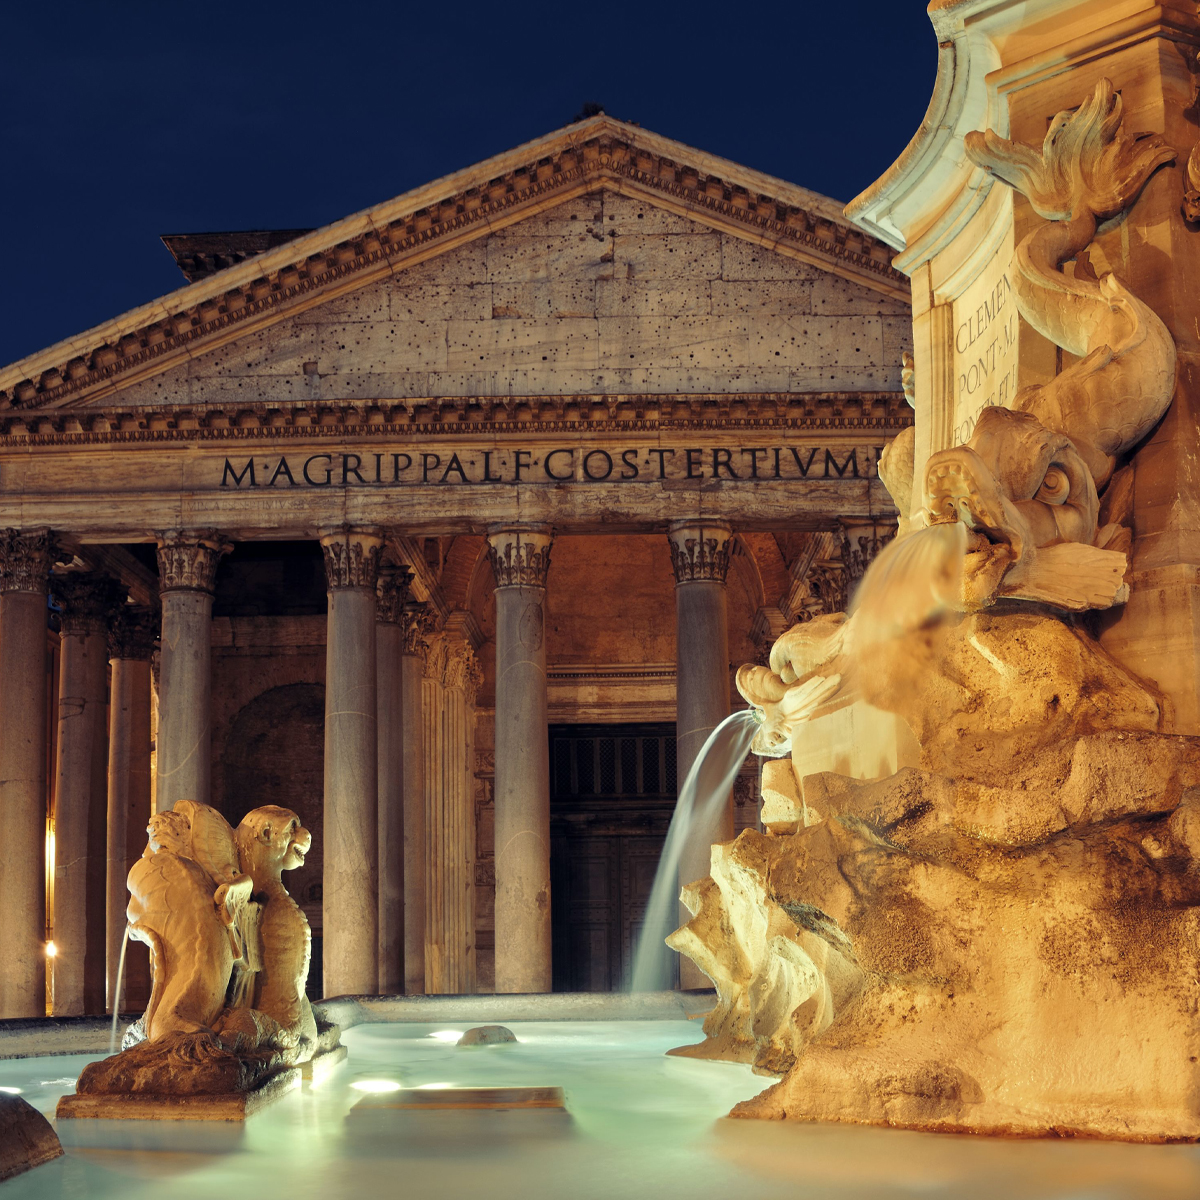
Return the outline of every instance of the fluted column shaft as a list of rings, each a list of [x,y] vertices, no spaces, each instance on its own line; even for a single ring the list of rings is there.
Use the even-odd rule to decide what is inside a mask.
[[[427,859],[427,900],[426,990],[431,993],[462,994],[475,991],[474,886],[473,705],[481,673],[469,644],[444,632],[433,639],[427,654],[424,698]]]
[[[712,730],[730,713],[730,691],[726,588],[731,530],[723,522],[679,523],[668,532],[676,585],[677,654],[676,677],[677,780],[680,788]],[[731,839],[735,830],[732,792],[711,824],[694,828],[681,854],[678,882],[681,886],[709,875],[712,844]],[[710,981],[688,958],[680,958],[680,986],[686,989],[712,986]],[[690,920],[690,913],[680,905],[680,923]]]
[[[55,785],[55,871],[53,932],[57,955],[51,962],[53,1015],[76,1016],[103,1012],[105,1001],[105,907],[107,788],[107,614],[118,598],[113,584],[106,578],[74,573],[52,578],[51,589],[62,610]]]
[[[46,823],[47,587],[54,542],[47,531],[28,533],[9,530],[0,532],[0,857],[0,1018],[44,1017],[46,1010],[45,967],[45,855]]]
[[[424,740],[425,634],[431,622],[425,605],[410,605],[405,608],[403,616],[403,653],[401,659],[401,741],[403,802],[404,890],[404,993],[424,994],[426,990],[427,852]]]
[[[156,638],[156,618],[148,611],[127,606],[114,617],[108,637],[111,669],[109,724],[106,920],[106,1002],[108,1010],[132,1011],[144,1006],[149,998],[149,963],[146,948],[139,942],[128,942],[121,994],[117,991],[121,952],[127,921],[127,875],[146,843],[146,827],[152,813],[151,778],[151,658]]]
[[[378,803],[376,581],[382,538],[372,531],[342,530],[322,536],[328,591],[324,783],[323,950],[324,986],[326,996],[378,993]]]
[[[232,547],[214,534],[173,534],[160,536],[158,551],[162,621],[159,678],[159,715],[156,774],[156,807],[159,812],[171,809],[178,800],[186,799],[208,804],[211,794],[211,620],[215,574],[220,557]]]
[[[552,537],[548,527],[509,527],[490,530],[488,551],[496,581],[495,854],[496,992],[547,992],[551,990],[550,820],[545,627],[545,591]]]
[[[377,820],[379,888],[378,927],[378,993],[389,996],[404,993],[404,816],[403,745],[404,723],[402,677],[403,613],[411,572],[408,568],[388,568],[381,570],[377,588],[376,627],[377,685],[377,729],[378,797]]]

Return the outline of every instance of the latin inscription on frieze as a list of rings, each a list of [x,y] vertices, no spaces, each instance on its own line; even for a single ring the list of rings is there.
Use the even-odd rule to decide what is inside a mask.
[[[809,445],[754,447],[605,448],[590,446],[526,449],[394,449],[225,457],[218,486],[235,489],[273,489],[378,486],[550,485],[567,483],[602,484],[703,481],[838,480],[873,478],[882,447]]]

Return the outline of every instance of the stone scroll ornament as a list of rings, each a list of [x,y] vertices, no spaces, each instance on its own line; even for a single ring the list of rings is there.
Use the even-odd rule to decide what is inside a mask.
[[[80,1095],[127,1094],[178,1096],[222,1095],[253,1090],[280,1072],[308,1061],[330,1038],[330,1030],[319,1031],[305,989],[310,961],[311,934],[304,914],[282,885],[282,872],[302,866],[312,840],[294,812],[275,806],[260,807],[246,816],[235,831],[215,808],[182,800],[150,820],[147,849],[129,873],[128,933],[150,949],[153,991],[145,1013],[126,1033],[122,1052],[85,1068],[76,1089]]]
[[[1091,635],[1086,614],[1125,602],[1132,475],[1124,460],[1167,410],[1175,385],[1175,348],[1166,326],[1114,273],[1095,278],[1087,250],[1102,222],[1136,223],[1136,200],[1149,177],[1175,156],[1159,137],[1124,130],[1120,95],[1104,80],[1078,108],[1057,115],[1040,151],[984,132],[967,136],[970,158],[1026,197],[1042,220],[1018,245],[1011,272],[1021,318],[1078,359],[1049,383],[1020,390],[1009,408],[985,408],[968,443],[933,454],[915,481],[911,433],[890,445],[880,471],[903,516],[899,535],[870,566],[849,614],[822,615],[781,635],[766,667],[742,667],[737,686],[764,717],[756,750],[779,756],[814,708],[803,699],[825,685],[904,718],[920,747],[919,764],[874,781],[827,773],[803,776],[783,757],[763,767],[776,811],[789,798],[794,819],[713,847],[711,875],[682,889],[693,918],[668,941],[702,967],[718,989],[703,1043],[676,1053],[746,1061],[781,1081],[735,1109],[733,1116],[855,1121],[943,1131],[1100,1136],[1136,1140],[1200,1139],[1200,741],[1159,733],[1163,702],[1153,687],[1110,657]]]

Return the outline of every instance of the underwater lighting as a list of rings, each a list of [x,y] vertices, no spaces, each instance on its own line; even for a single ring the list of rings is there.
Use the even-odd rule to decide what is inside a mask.
[[[52,958],[56,957],[58,952],[55,944],[52,940],[46,943],[45,949],[45,953],[48,958]]]
[[[15,1095],[18,1095],[22,1093],[22,1089],[18,1087],[8,1086],[0,1086],[0,1093]]]
[[[438,1090],[454,1088],[457,1085],[447,1082],[432,1082],[414,1086],[413,1090]]]
[[[457,1043],[462,1035],[462,1031],[454,1030],[440,1030],[428,1034],[429,1037],[440,1041]]]
[[[349,1086],[354,1089],[370,1093],[386,1093],[402,1090],[402,1085],[398,1082],[393,1080],[379,1079],[354,1080]]]

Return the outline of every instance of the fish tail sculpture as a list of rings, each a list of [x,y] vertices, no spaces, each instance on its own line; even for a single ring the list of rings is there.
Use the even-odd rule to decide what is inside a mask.
[[[1126,215],[1157,168],[1175,160],[1175,152],[1158,134],[1128,134],[1123,127],[1123,100],[1109,79],[1102,79],[1082,105],[1054,117],[1040,152],[989,131],[969,133],[964,141],[969,158],[1026,197],[1045,222],[1023,238],[1014,255],[1014,294],[1021,316],[1037,331],[1080,360],[1047,384],[1021,390],[1013,409],[1034,414],[1045,428],[1068,435],[1086,462],[1099,490],[1107,484],[1118,456],[1142,438],[1165,413],[1174,389],[1176,358],[1174,342],[1163,321],[1111,272],[1097,279],[1085,254],[1101,223]],[[1063,264],[1074,261],[1074,274],[1067,274]]]

